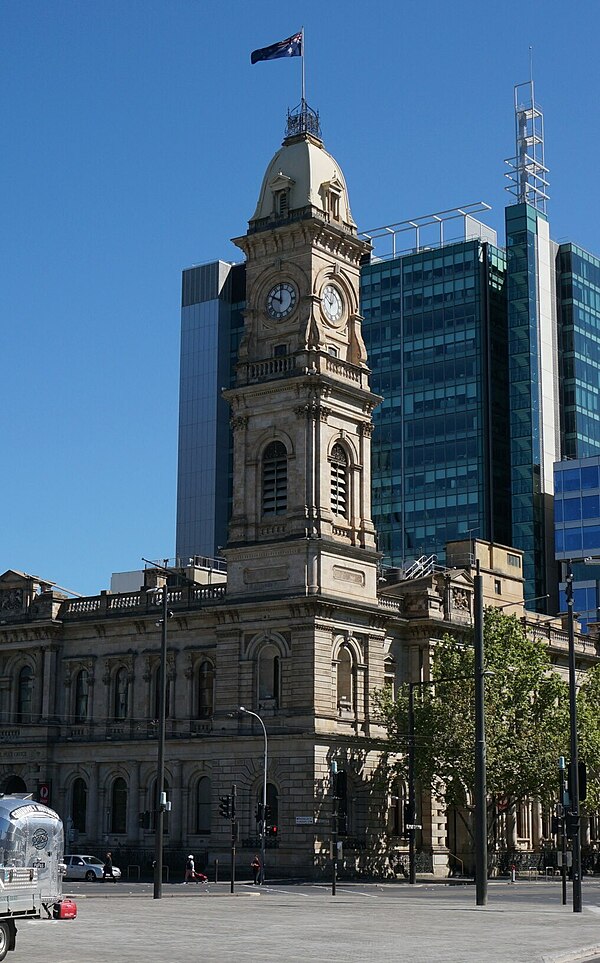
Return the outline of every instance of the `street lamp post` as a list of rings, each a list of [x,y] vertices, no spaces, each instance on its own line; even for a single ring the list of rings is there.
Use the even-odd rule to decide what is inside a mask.
[[[166,579],[162,591],[161,647],[160,652],[159,681],[159,711],[158,734],[158,756],[156,786],[155,827],[155,864],[153,898],[159,900],[162,896],[163,854],[164,832],[164,813],[166,806],[166,795],[164,787],[166,719],[166,682],[167,644],[168,594]]]
[[[567,562],[566,583],[566,591],[569,667],[570,734],[570,804],[572,831],[572,866],[573,888],[573,912],[582,912],[581,848],[579,801],[579,777],[578,754],[577,721],[577,694],[576,663],[575,659],[573,579],[572,564],[570,558]]]
[[[474,583],[474,645],[475,667],[475,792],[474,796],[475,808],[475,866],[476,906],[487,905],[487,800],[486,777],[485,710],[483,597],[483,584],[480,569],[480,560],[476,559]]]
[[[258,720],[262,728],[264,737],[264,751],[263,784],[261,835],[261,884],[264,884],[265,880],[266,846],[266,823],[267,801],[267,780],[268,758],[268,742],[266,728],[262,718],[256,713],[240,705],[239,711],[254,717]]]

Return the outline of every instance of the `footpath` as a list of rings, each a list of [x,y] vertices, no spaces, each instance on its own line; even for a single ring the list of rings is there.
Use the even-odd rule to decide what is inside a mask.
[[[561,905],[560,886],[552,883],[490,883],[488,906],[476,908],[474,886],[338,883],[335,898],[326,884],[236,885],[235,895],[230,895],[228,883],[198,885],[164,884],[162,900],[153,900],[150,884],[82,884],[71,887],[80,911],[75,922],[43,921],[19,925],[19,956],[31,963],[83,963],[118,959],[120,963],[172,963],[242,963],[377,963],[390,960],[405,963],[571,963],[600,960],[600,880],[583,885],[584,912],[574,915],[571,905]]]

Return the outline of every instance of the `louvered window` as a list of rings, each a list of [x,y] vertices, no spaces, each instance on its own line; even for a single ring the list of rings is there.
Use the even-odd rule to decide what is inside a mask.
[[[263,459],[262,511],[264,515],[273,515],[284,514],[287,510],[287,452],[285,446],[280,442],[272,442],[265,451]]]
[[[331,507],[334,514],[347,517],[348,511],[348,494],[347,490],[348,484],[348,460],[345,452],[341,445],[337,444],[332,448],[331,459]]]

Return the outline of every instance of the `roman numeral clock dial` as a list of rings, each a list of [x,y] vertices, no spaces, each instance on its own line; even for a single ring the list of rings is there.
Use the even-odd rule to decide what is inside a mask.
[[[326,318],[332,325],[339,326],[344,314],[344,302],[342,294],[335,285],[328,283],[324,287],[322,291],[321,302],[323,312]]]
[[[289,316],[293,311],[297,302],[297,291],[294,285],[288,282],[280,282],[272,287],[268,293],[266,300],[266,306],[267,314],[272,318],[276,320],[282,320]]]

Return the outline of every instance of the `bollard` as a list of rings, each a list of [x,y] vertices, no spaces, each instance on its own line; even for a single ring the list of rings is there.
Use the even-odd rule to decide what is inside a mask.
[[[511,868],[511,876],[510,881],[512,884],[516,883],[516,865],[512,863]]]
[[[215,859],[214,867],[215,871],[215,883],[218,883],[218,879],[219,861],[218,859]]]

